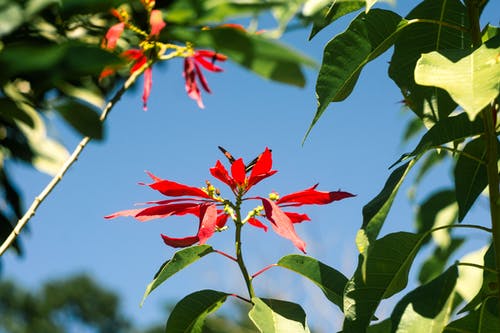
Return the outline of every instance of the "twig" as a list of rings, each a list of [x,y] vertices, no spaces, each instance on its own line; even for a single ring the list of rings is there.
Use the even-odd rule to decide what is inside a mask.
[[[7,238],[0,247],[0,257],[9,248],[27,223],[35,214],[38,207],[52,191],[61,180],[67,171],[78,158],[80,154],[86,146],[91,140],[90,136],[85,136],[76,147],[70,157],[66,161],[59,171],[35,199],[21,219],[19,219],[15,227]],[[150,64],[149,63],[132,73],[122,86],[110,100],[103,110],[100,116],[100,121],[104,122],[112,109],[121,98],[126,91],[133,85],[138,78]]]

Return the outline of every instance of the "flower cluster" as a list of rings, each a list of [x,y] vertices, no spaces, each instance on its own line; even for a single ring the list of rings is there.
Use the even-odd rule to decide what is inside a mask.
[[[280,197],[277,193],[271,193],[268,198],[260,197],[245,197],[246,193],[255,185],[264,179],[274,175],[277,171],[272,169],[272,153],[268,148],[258,157],[253,167],[246,167],[242,159],[238,159],[231,163],[230,173],[219,160],[209,171],[213,176],[229,186],[237,199],[233,202],[220,196],[220,191],[208,182],[206,187],[198,188],[159,178],[148,172],[153,182],[145,185],[169,198],[164,200],[147,202],[151,207],[120,211],[105,217],[110,219],[122,216],[131,216],[142,222],[174,215],[183,215],[190,214],[198,217],[198,231],[196,235],[179,238],[175,238],[162,234],[163,241],[168,245],[174,247],[187,247],[197,243],[204,244],[215,232],[224,228],[229,218],[233,219],[235,223],[248,224],[262,228],[267,231],[267,227],[259,219],[264,218],[270,223],[273,230],[279,235],[292,241],[299,250],[305,252],[305,243],[295,232],[294,224],[311,220],[307,215],[283,210],[292,207],[297,207],[305,205],[322,205],[355,196],[351,193],[340,191],[325,192],[316,190],[317,184],[309,188]],[[234,214],[240,209],[239,204],[244,200],[259,200],[262,204],[249,212],[246,218],[241,219],[240,214]]]
[[[225,61],[226,57],[223,55],[210,50],[194,50],[191,45],[184,46],[180,46],[172,44],[163,43],[158,40],[160,33],[166,26],[162,12],[157,9],[153,9],[155,5],[155,1],[140,0],[149,14],[149,32],[143,31],[132,23],[129,16],[126,11],[113,9],[110,13],[117,18],[119,22],[111,26],[106,33],[103,39],[101,47],[111,51],[115,49],[121,36],[127,28],[140,36],[142,40],[139,44],[140,48],[129,49],[121,53],[121,57],[131,63],[130,74],[142,71],[144,71],[143,102],[143,108],[147,111],[147,104],[152,86],[152,65],[155,61],[162,60],[166,60],[176,56],[184,57],[184,66],[183,75],[185,79],[185,85],[186,91],[189,97],[195,100],[200,108],[204,108],[198,83],[198,81],[206,92],[210,93],[211,91],[205,78],[199,66],[213,72],[221,72],[223,69],[215,65],[215,61]],[[116,72],[116,68],[109,67],[104,69],[100,77],[100,80]],[[170,49],[175,50],[166,56],[166,52]]]

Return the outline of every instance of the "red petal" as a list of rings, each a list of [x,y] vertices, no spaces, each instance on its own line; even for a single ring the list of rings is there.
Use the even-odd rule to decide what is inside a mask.
[[[192,236],[181,238],[172,238],[167,236],[163,234],[161,234],[161,236],[165,244],[172,247],[176,248],[181,247],[187,247],[192,245],[198,242],[199,240],[198,236]]]
[[[160,218],[164,218],[168,217],[172,215],[182,215],[189,214],[198,215],[199,211],[200,203],[180,203],[178,204],[161,205],[150,207],[140,210],[135,216],[136,219],[142,222],[148,221],[154,219]]]
[[[265,198],[261,198],[263,204],[267,219],[272,223],[272,227],[275,232],[279,235],[292,241],[295,246],[300,250],[305,253],[305,248],[306,244],[296,233],[292,222],[290,218],[277,206],[275,202]]]
[[[260,155],[254,167],[253,168],[248,181],[248,188],[256,184],[262,180],[273,175],[278,171],[274,170],[271,170],[272,166],[272,154],[270,150],[266,147],[265,151]]]
[[[328,192],[320,191],[316,191],[317,184],[304,190],[289,194],[284,196],[277,201],[277,204],[282,204],[286,203],[286,206],[299,206],[307,204],[328,204],[332,202],[355,196],[351,193],[339,191]]]
[[[228,214],[224,213],[224,211],[220,210],[219,210],[216,212],[220,215],[217,216],[217,220],[216,224],[217,228],[221,229],[222,228],[225,226],[229,216]]]
[[[258,220],[259,219],[254,218],[250,218],[248,221],[249,224],[256,227],[263,229],[266,233],[268,229],[269,228]]]
[[[142,57],[144,57],[142,50],[136,49],[130,49],[125,51],[121,54],[121,55],[129,60],[136,60]]]
[[[199,239],[199,245],[203,244],[212,236],[215,231],[216,226],[217,222],[217,212],[216,205],[212,204],[206,205],[200,205],[200,226],[197,235]]]
[[[194,64],[195,68],[196,74],[203,88],[206,92],[211,93],[211,91],[209,87],[205,77],[200,69],[198,64],[196,63]]]
[[[215,65],[212,61],[208,61],[203,57],[198,54],[200,53],[196,53],[194,56],[196,63],[202,66],[209,71],[216,72],[221,72],[224,70],[220,67]],[[213,58],[213,60],[216,60],[216,58]]]
[[[115,73],[116,71],[115,69],[109,66],[106,66],[102,71],[99,77],[99,80],[101,80],[108,76],[109,76]]]
[[[304,221],[310,221],[310,219],[307,214],[303,214],[292,212],[284,212],[290,219],[292,222],[293,223],[300,223]]]
[[[118,40],[123,32],[125,27],[125,23],[121,22],[114,25],[110,27],[105,36],[102,47],[106,48],[111,50],[115,48]]]
[[[154,183],[147,185],[151,188],[158,191],[163,194],[167,196],[171,196],[175,197],[180,196],[194,196],[198,197],[212,199],[209,195],[200,189],[198,188],[189,186],[175,182],[167,180],[161,180]]]
[[[143,100],[143,108],[145,112],[147,109],[147,102],[150,95],[152,84],[152,68],[150,67],[145,70],[144,75],[144,84],[142,100]]]
[[[242,159],[240,158],[235,161],[235,162],[231,164],[231,173],[234,180],[237,184],[241,186],[245,183],[246,176],[245,165]]]
[[[229,176],[228,172],[219,160],[217,160],[216,164],[214,167],[210,168],[210,172],[212,176],[218,179],[227,185],[233,190],[237,189],[236,188],[236,185],[234,179]]]
[[[224,61],[228,58],[226,56],[220,53],[215,52],[211,50],[198,50],[195,52],[195,56],[214,59],[218,61]]]
[[[201,94],[196,81],[196,72],[195,65],[194,61],[192,57],[189,57],[184,59],[184,68],[183,75],[185,79],[185,88],[188,96],[196,101],[199,107],[203,109],[204,107],[201,97]]]
[[[112,219],[118,217],[134,216],[139,213],[143,209],[133,209],[131,210],[125,210],[121,211],[108,215],[103,218],[107,219]]]
[[[152,10],[150,16],[150,23],[151,29],[150,36],[158,36],[158,35],[162,29],[166,26],[166,24],[163,20],[162,16],[162,12],[159,10]]]

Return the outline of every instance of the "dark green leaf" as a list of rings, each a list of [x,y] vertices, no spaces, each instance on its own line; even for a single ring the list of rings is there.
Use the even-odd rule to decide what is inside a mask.
[[[204,321],[207,316],[218,309],[226,300],[229,294],[212,290],[202,290],[193,293],[185,297],[176,304],[170,315],[166,325],[166,332],[171,333],[201,333]]]
[[[484,131],[483,122],[479,119],[474,120],[472,123],[464,112],[456,116],[449,117],[442,119],[429,129],[424,135],[415,149],[410,154],[405,154],[397,161],[392,165],[394,165],[408,158],[422,154],[428,150],[437,148],[447,143],[455,141],[461,141],[469,137],[480,134]]]
[[[364,1],[331,1],[321,12],[320,19],[316,20],[313,25],[309,38],[310,41],[316,34],[339,18],[364,7],[366,2]]]
[[[464,243],[465,239],[463,238],[452,238],[450,245],[443,249],[439,246],[435,248],[434,252],[424,261],[420,270],[418,278],[420,283],[426,283],[435,278],[442,273],[449,259],[454,252]]]
[[[165,281],[172,276],[186,267],[200,259],[204,256],[214,251],[212,247],[208,245],[199,245],[190,247],[177,251],[172,258],[168,260],[162,265],[160,269],[155,275],[153,280],[147,287],[141,302],[141,307],[144,302],[147,296],[155,289]]]
[[[122,60],[115,55],[97,46],[93,46],[77,43],[68,43],[67,46],[63,62],[60,66],[65,70],[64,76],[69,78],[74,77],[78,77],[86,75],[94,75],[98,76],[103,69],[108,66],[120,63]]]
[[[407,21],[395,13],[387,10],[376,9],[366,13],[362,13],[354,19],[346,31],[330,40],[324,49],[323,60],[316,84],[316,89],[318,108],[306,136],[321,116],[331,102],[342,101],[350,95],[364,66],[387,50],[394,42],[399,32],[407,25]]]
[[[415,289],[402,298],[395,307],[391,316],[392,324],[392,332],[402,332],[411,327],[413,332],[418,333],[437,332],[441,332],[448,322],[451,312],[451,308],[453,304],[453,293],[458,276],[458,270],[455,264],[438,277],[430,282]]]
[[[23,109],[18,107],[16,103],[10,99],[6,98],[0,98],[0,117],[7,122],[12,125],[16,119],[17,120],[33,128],[34,124],[33,119]]]
[[[251,298],[254,305],[249,313],[249,317],[257,327],[261,333],[296,333],[305,332],[309,333],[309,329],[306,322],[306,314],[300,305],[285,301],[272,299]]]
[[[414,23],[409,25],[400,35],[394,46],[394,53],[391,59],[389,70],[389,75],[400,88],[407,104],[429,127],[435,122],[445,117],[456,108],[456,104],[444,90],[433,87],[424,87],[416,84],[414,78],[415,65],[421,54],[444,49],[467,49],[471,46],[470,35],[467,31],[469,23],[465,7],[460,0],[425,0],[418,4],[405,18]],[[416,19],[433,20],[437,22],[441,20],[455,26],[463,27],[464,31],[433,23],[416,23]]]
[[[463,150],[463,154],[460,154],[454,170],[456,198],[459,206],[459,221],[462,221],[465,216],[483,190],[485,189],[488,184],[488,180],[486,166],[486,145],[485,140],[481,137],[467,143]],[[500,148],[497,141],[497,151]],[[475,159],[471,159],[472,155]]]
[[[371,246],[370,254],[367,258],[365,263],[362,255],[359,256],[358,266],[354,275],[347,284],[344,294],[344,311],[345,315],[344,328],[345,333],[363,332],[369,324],[381,300],[387,298],[404,289],[408,281],[408,274],[415,256],[427,234],[420,235],[406,232],[396,232],[375,241]],[[364,265],[367,269],[363,277],[362,271]]]
[[[103,127],[98,114],[93,107],[73,99],[64,99],[63,101],[55,106],[55,109],[65,120],[69,124],[77,131],[84,136],[88,136],[99,140],[103,138]]]
[[[366,333],[387,333],[391,331],[391,323],[390,318],[388,318],[376,324],[372,325],[367,328]]]
[[[348,280],[344,275],[331,267],[313,258],[302,255],[287,255],[279,260],[277,264],[282,267],[289,269],[307,278],[317,285],[331,302],[337,305],[341,310],[343,307],[343,294],[345,286]]]
[[[227,56],[233,61],[251,70],[265,78],[280,82],[302,87],[305,83],[305,79],[300,66],[315,66],[315,62],[308,58],[271,39],[259,35],[251,34],[232,28],[220,28],[198,31],[183,29],[176,29],[172,28],[167,31],[167,39],[173,39],[193,42],[196,47],[206,47],[211,48]]]
[[[443,333],[485,333],[500,332],[500,319],[495,311],[491,311],[491,308],[496,309],[498,300],[494,297],[488,299],[477,309],[472,311],[465,316],[452,322],[444,329]]]
[[[433,193],[426,198],[424,202],[419,205],[416,218],[416,231],[420,233],[429,231],[434,227],[437,221],[438,214],[444,209],[452,204],[456,202],[455,191],[446,189]],[[426,239],[425,242],[426,244],[429,239]]]

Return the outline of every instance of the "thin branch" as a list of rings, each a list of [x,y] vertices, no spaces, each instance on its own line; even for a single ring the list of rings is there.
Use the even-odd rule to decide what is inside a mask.
[[[495,274],[499,274],[496,270],[480,265],[474,263],[462,262],[457,262],[457,265],[460,266],[465,266],[472,267],[487,271]]]
[[[81,153],[91,139],[89,136],[85,136],[76,147],[71,155],[53,178],[34,200],[26,212],[21,219],[19,219],[15,227],[7,238],[0,247],[0,257],[10,247],[21,231],[28,222],[35,214],[38,207],[52,191],[62,179],[68,170],[78,158]],[[152,64],[148,63],[134,72],[124,83],[123,85],[110,100],[103,110],[100,116],[100,121],[104,122],[112,109],[121,98],[126,91],[134,84],[137,78]]]

